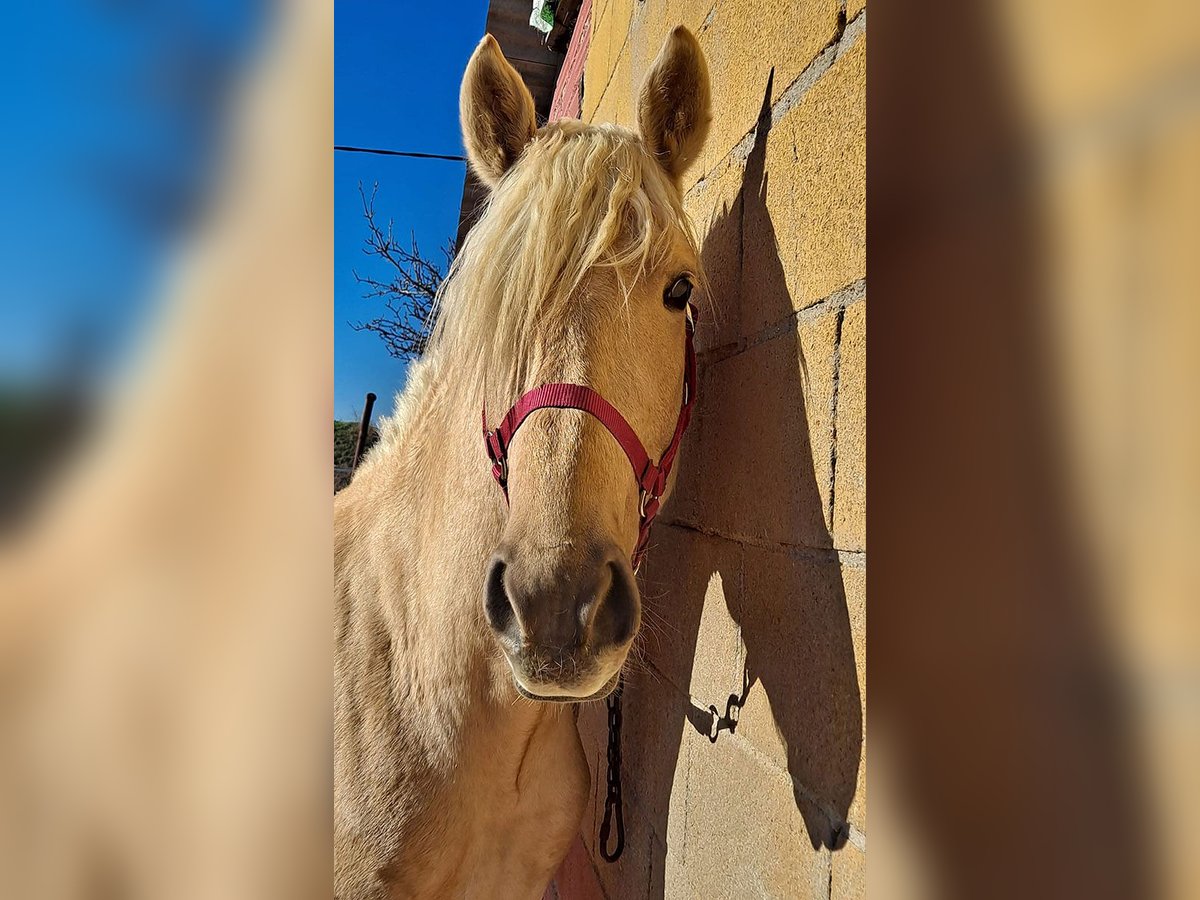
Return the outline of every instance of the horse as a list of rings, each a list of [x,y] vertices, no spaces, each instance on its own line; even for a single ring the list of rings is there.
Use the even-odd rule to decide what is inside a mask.
[[[674,484],[670,469],[695,391],[690,309],[704,286],[696,240],[682,205],[681,176],[702,149],[712,112],[707,64],[695,36],[681,25],[669,34],[642,84],[635,129],[565,119],[538,127],[531,95],[490,34],[476,47],[463,76],[459,113],[470,166],[489,192],[483,214],[467,236],[439,293],[430,340],[353,480],[335,499],[335,895],[341,900],[393,897],[540,897],[579,830],[591,780],[574,719],[580,703],[603,699],[613,690],[642,624],[635,571],[654,511]],[[636,446],[646,447],[648,480],[629,474]],[[560,403],[536,401],[547,386],[564,393]]]

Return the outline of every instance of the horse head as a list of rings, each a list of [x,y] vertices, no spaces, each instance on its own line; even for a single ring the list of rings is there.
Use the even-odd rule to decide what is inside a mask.
[[[523,696],[541,700],[573,701],[604,696],[613,689],[641,624],[641,603],[634,568],[653,514],[671,489],[670,471],[689,407],[691,305],[700,302],[704,281],[694,236],[682,207],[680,176],[699,153],[711,118],[708,70],[696,38],[683,26],[670,33],[640,92],[637,130],[565,120],[538,127],[531,94],[490,35],[483,39],[469,62],[460,94],[462,124],[470,165],[490,191],[486,210],[464,243],[450,278],[454,285],[434,338],[469,347],[500,491],[495,503],[509,502],[503,530],[482,586],[482,611]],[[487,425],[547,384],[562,388],[563,402],[536,405],[508,432]],[[644,448],[642,472],[634,444]]]

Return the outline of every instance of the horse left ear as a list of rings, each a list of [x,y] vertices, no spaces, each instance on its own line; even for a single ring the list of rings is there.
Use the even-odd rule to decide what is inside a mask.
[[[537,130],[534,100],[519,74],[504,56],[496,40],[488,33],[476,48],[467,66],[460,92],[460,115],[467,155],[476,174],[490,188],[494,188],[504,174],[516,161]]]
[[[684,26],[679,25],[670,33],[646,77],[639,100],[638,121],[643,141],[673,179],[678,179],[700,153],[711,121],[711,97],[708,67],[702,50],[695,36]]]

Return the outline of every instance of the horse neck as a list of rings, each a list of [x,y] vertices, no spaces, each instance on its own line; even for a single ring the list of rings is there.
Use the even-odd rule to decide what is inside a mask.
[[[450,356],[430,358],[413,367],[409,386],[401,400],[401,436],[380,462],[388,474],[381,513],[390,521],[393,511],[402,511],[405,527],[395,530],[393,551],[403,562],[404,591],[393,599],[392,645],[407,657],[402,661],[417,699],[439,710],[447,722],[470,728],[470,721],[486,721],[491,729],[501,719],[519,734],[528,732],[543,712],[540,704],[517,703],[510,673],[482,615],[482,591],[488,562],[500,539],[505,519],[504,504],[487,462],[480,427],[480,396],[455,376],[463,368]],[[492,740],[502,737],[493,729]]]

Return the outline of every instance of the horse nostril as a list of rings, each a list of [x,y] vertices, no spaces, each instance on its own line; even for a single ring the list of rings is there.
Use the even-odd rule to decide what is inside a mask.
[[[498,633],[505,633],[514,625],[515,613],[504,584],[506,562],[497,556],[491,563],[486,580],[484,601],[486,617],[491,628]]]
[[[639,622],[639,608],[636,582],[629,564],[622,559],[608,562],[611,578],[608,590],[601,600],[593,622],[591,642],[595,646],[620,646],[632,639],[637,630]]]

